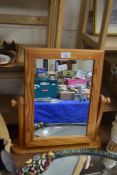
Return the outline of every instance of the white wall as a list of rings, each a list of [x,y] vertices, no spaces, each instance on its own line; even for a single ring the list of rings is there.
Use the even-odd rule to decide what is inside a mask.
[[[65,10],[64,21],[63,32],[62,43],[62,47],[69,48],[75,48],[76,46],[77,30],[78,30],[79,16],[80,8],[81,0],[65,0],[66,4],[65,2]]]

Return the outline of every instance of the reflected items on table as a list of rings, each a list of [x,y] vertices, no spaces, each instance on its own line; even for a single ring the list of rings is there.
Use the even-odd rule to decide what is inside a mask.
[[[60,72],[55,71],[53,72],[48,71],[47,68],[36,68],[35,74],[34,85],[34,97],[37,98],[48,98],[46,97],[53,98],[58,98],[64,100],[64,99],[66,100],[85,99],[85,100],[90,98],[90,93],[92,76],[92,72],[80,70],[76,71],[69,70],[65,70]]]
[[[34,87],[34,93],[35,91],[34,96],[34,98],[46,98],[48,97],[53,98],[57,98],[58,90],[58,85],[57,87],[58,83],[57,80],[45,79],[47,80],[35,78]]]
[[[92,77],[93,65],[90,70],[83,69],[83,67],[79,67],[79,65],[78,60],[69,61],[65,60],[66,61],[60,60],[60,61],[52,59],[50,61],[48,58],[48,65],[45,67],[42,59],[38,60],[37,58],[35,67],[34,88],[34,123],[38,123],[42,122],[45,124],[74,124],[72,123],[78,124],[82,124],[87,125],[89,112],[90,98],[91,85]],[[86,62],[82,60],[82,64]],[[90,63],[93,63],[92,59]],[[81,65],[81,60],[80,63]]]

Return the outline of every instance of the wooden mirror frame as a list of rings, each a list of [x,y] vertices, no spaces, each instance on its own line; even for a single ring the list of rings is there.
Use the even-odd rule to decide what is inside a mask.
[[[75,146],[82,147],[99,147],[99,138],[96,133],[96,126],[98,113],[100,90],[102,73],[104,56],[104,51],[100,50],[89,50],[67,49],[59,49],[37,48],[25,48],[25,86],[24,107],[24,119],[25,117],[24,125],[25,137],[24,135],[25,146],[28,148],[35,148],[41,151],[42,150],[58,149],[63,148],[67,148]],[[92,60],[94,61],[93,72],[92,84],[90,100],[89,115],[88,123],[87,128],[87,132],[86,136],[75,135],[71,136],[58,136],[40,137],[38,138],[34,137],[34,89],[34,70],[35,60],[38,58],[42,59],[46,58],[51,59],[60,59],[63,52],[68,52],[72,56],[68,59],[74,60],[78,59],[83,60]]]

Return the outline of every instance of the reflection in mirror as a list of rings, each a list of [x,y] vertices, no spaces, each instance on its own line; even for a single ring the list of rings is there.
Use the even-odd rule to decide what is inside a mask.
[[[36,59],[35,65],[34,88],[34,136],[38,137],[45,136],[56,136],[79,135],[86,135],[89,108],[90,104],[90,97],[93,68],[93,60],[70,60],[40,59]]]

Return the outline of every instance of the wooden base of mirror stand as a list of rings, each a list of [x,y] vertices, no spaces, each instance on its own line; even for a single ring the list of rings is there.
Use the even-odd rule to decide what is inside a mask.
[[[12,107],[18,107],[18,112],[19,136],[17,143],[14,143],[12,147],[12,151],[16,153],[22,154],[31,153],[45,152],[63,149],[78,148],[100,148],[101,144],[101,140],[99,136],[98,137],[98,132],[102,117],[104,109],[104,105],[107,103],[110,103],[110,98],[107,97],[107,98],[102,95],[100,97],[99,104],[99,108],[97,118],[96,135],[96,136],[95,140],[91,140],[93,141],[89,144],[70,145],[60,146],[43,147],[39,148],[29,148],[25,147],[24,140],[24,126],[25,128],[24,121],[24,97],[20,96],[17,100],[14,100],[14,99],[11,101]]]
[[[24,146],[20,146],[18,143],[14,143],[12,147],[12,151],[15,153],[20,154],[25,154],[30,153],[28,154],[36,153],[47,152],[52,151],[65,149],[80,148],[95,148],[99,149],[101,145],[101,141],[99,137],[99,136],[92,142],[90,143],[92,144],[83,144],[75,145],[55,146],[48,147],[34,148],[29,148],[25,147],[25,144]]]

